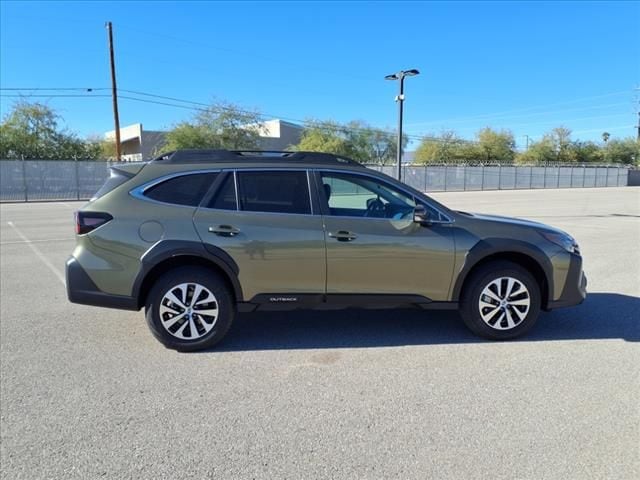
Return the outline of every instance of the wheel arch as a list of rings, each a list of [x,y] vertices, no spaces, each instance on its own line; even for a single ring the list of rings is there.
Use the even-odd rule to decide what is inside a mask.
[[[474,272],[485,265],[494,261],[503,260],[510,261],[523,267],[533,275],[540,287],[542,308],[546,308],[549,302],[553,297],[553,267],[548,257],[536,246],[522,242],[510,240],[494,239],[496,240],[485,240],[480,242],[468,252],[465,263],[454,284],[452,295],[452,301],[460,301],[462,294]]]
[[[165,241],[157,244],[142,257],[142,267],[134,283],[133,296],[137,302],[138,308],[142,308],[146,302],[147,296],[155,281],[162,275],[171,269],[186,266],[194,266],[203,267],[218,273],[226,283],[232,295],[234,302],[243,302],[242,290],[238,278],[238,267],[231,257],[222,250],[215,247],[205,248],[201,243],[182,241]]]

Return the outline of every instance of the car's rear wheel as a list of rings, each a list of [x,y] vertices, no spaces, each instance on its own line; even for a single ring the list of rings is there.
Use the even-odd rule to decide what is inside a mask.
[[[496,340],[504,340],[514,338],[524,334],[532,328],[539,316],[541,301],[540,287],[531,273],[519,265],[509,261],[495,261],[481,267],[466,281],[462,296],[460,313],[465,323],[470,330],[480,336]]]
[[[153,335],[168,348],[184,351],[194,351],[209,348],[221,341],[228,331],[233,321],[235,311],[231,295],[224,280],[216,273],[207,269],[195,267],[182,267],[167,272],[158,279],[148,295],[146,307],[146,320]]]

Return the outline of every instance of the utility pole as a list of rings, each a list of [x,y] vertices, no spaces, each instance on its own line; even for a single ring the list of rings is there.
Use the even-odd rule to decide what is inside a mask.
[[[115,131],[116,161],[121,162],[121,151],[120,130],[117,97],[117,90],[115,69],[114,50],[113,43],[112,22],[106,22],[106,26],[108,33],[110,60],[110,64],[112,87],[112,95],[114,119]]]
[[[528,151],[529,147],[530,137],[528,135],[524,135],[526,139],[526,151]]]

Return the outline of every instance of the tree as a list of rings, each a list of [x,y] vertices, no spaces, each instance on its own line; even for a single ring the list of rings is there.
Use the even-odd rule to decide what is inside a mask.
[[[345,130],[347,139],[354,149],[354,155],[352,158],[363,163],[394,164],[397,158],[397,135],[391,132],[374,128],[365,122],[361,121],[352,121],[347,124]],[[408,144],[408,138],[403,135],[403,152]]]
[[[116,144],[115,140],[104,139],[100,139],[100,140],[96,142],[100,152],[101,157],[105,159],[117,159],[117,151]]]
[[[488,127],[478,131],[477,136],[478,148],[483,154],[481,160],[489,162],[497,162],[512,163],[515,157],[515,140],[512,132],[507,130],[496,131]]]
[[[601,147],[594,142],[586,141],[573,141],[573,146],[576,156],[576,161],[579,163],[599,163],[603,162],[603,151]]]
[[[444,131],[439,135],[428,135],[422,141],[416,152],[416,163],[441,162],[456,162],[460,161],[469,162],[499,162],[512,163],[515,157],[515,141],[512,133],[507,130],[497,131],[487,127],[476,133],[476,139],[472,141],[461,139],[454,131]]]
[[[332,121],[310,121],[303,132],[299,144],[290,146],[293,151],[301,151],[324,152],[355,159],[356,150],[354,145],[350,143],[347,130],[341,125]]]
[[[59,126],[60,116],[50,107],[42,103],[18,101],[0,124],[0,158],[9,159],[42,159],[46,160],[79,159],[96,159],[100,157],[100,150],[91,142],[86,142]]]
[[[623,139],[613,139],[608,142],[607,149],[607,160],[611,162],[632,165],[640,165],[640,141],[639,141],[631,137]]]
[[[540,141],[531,143],[529,148],[524,152],[520,153],[516,158],[516,162],[526,164],[546,163],[555,161],[556,157],[554,145],[553,141],[549,136],[545,135]]]
[[[241,150],[256,150],[260,147],[261,115],[257,112],[243,110],[232,104],[224,103],[217,103],[197,113],[192,120],[178,124],[167,133],[166,140],[159,153],[181,149],[218,149]]]
[[[311,120],[303,132],[299,143],[290,147],[294,151],[313,151],[331,153],[365,163],[372,163],[387,164],[395,162],[397,143],[396,137],[393,133],[373,128],[363,121],[352,121],[345,125],[332,121],[323,121]],[[403,148],[407,145],[408,139],[403,137]]]
[[[571,130],[565,127],[556,127],[543,136],[541,140],[537,142],[533,142],[528,150],[518,155],[516,160],[520,163],[541,163],[556,162],[567,163],[576,162],[578,158],[574,142],[571,139]]]
[[[444,131],[439,135],[428,135],[424,137],[417,149],[415,155],[415,163],[444,162],[451,162],[459,160],[466,160],[477,153],[469,143],[458,137],[456,133],[452,131]]]
[[[577,158],[571,137],[571,130],[562,126],[553,129],[548,135],[553,145],[556,155],[555,161],[565,163],[575,162]]]
[[[114,139],[105,139],[103,135],[93,134],[88,136],[86,140],[87,148],[91,149],[96,152],[96,157],[101,159],[108,160],[115,160],[117,156],[116,153],[116,147]]]

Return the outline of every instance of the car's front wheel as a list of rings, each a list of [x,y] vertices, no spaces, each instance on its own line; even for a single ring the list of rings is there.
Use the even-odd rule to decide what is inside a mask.
[[[480,336],[496,340],[504,340],[514,338],[524,334],[532,328],[539,315],[541,303],[540,287],[531,273],[519,265],[509,261],[495,261],[487,264],[478,269],[466,282],[462,297],[460,313],[465,323],[470,330]]]
[[[233,321],[235,310],[230,293],[223,279],[216,273],[207,269],[195,267],[182,267],[167,272],[156,281],[148,296],[146,306],[146,320],[153,335],[168,348],[184,351],[194,351],[209,348],[218,343],[225,336]]]

